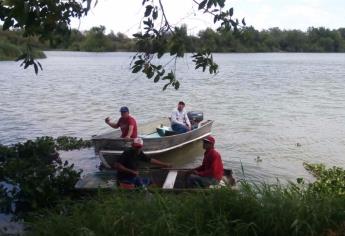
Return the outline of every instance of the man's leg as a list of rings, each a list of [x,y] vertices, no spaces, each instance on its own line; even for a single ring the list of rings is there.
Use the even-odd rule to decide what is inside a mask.
[[[174,123],[176,124],[172,124],[172,130],[178,133],[184,133],[188,131],[187,127],[183,126],[185,125],[178,124]]]
[[[199,187],[206,188],[210,186],[212,184],[216,184],[217,182],[216,180],[210,177],[204,177],[192,174],[188,177],[187,182],[187,186],[192,188]]]

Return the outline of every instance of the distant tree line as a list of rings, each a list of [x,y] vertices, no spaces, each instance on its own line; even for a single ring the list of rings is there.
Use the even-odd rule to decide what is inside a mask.
[[[231,30],[229,31],[217,32],[210,28],[201,31],[195,36],[188,35],[187,25],[183,25],[178,29],[180,41],[187,52],[202,50],[206,48],[214,52],[345,52],[345,28],[341,28],[333,30],[322,27],[316,28],[311,26],[306,32],[299,30],[282,30],[277,27],[259,31],[252,27],[246,27],[237,32]],[[105,26],[97,26],[83,32],[73,29],[66,35],[55,35],[48,41],[43,42],[35,38],[23,38],[20,32],[16,31],[0,31],[0,60],[13,59],[19,55],[24,45],[29,44],[34,48],[42,50],[57,50],[80,51],[98,52],[135,51],[141,46],[137,43],[137,39],[131,38],[124,34],[111,32],[107,34]]]

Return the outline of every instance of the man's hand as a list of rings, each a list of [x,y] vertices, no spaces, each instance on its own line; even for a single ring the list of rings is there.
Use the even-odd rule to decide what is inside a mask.
[[[139,175],[139,171],[134,171],[133,169],[132,173],[133,175],[138,176]]]
[[[107,125],[110,121],[110,118],[108,117],[106,118],[105,119],[105,123],[107,123]]]

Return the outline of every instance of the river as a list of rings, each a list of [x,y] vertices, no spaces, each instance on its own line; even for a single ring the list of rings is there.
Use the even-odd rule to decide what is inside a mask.
[[[214,58],[220,66],[220,72],[214,76],[194,70],[194,66],[188,56],[178,61],[177,76],[181,83],[181,88],[176,91],[171,88],[162,92],[163,82],[155,83],[139,74],[130,74],[129,65],[133,53],[46,52],[48,58],[40,60],[44,69],[36,76],[32,69],[22,70],[16,62],[0,62],[0,144],[10,144],[41,136],[56,136],[64,135],[82,137],[88,139],[93,135],[111,130],[104,122],[105,117],[110,116],[116,119],[119,115],[118,110],[120,106],[127,105],[139,124],[155,118],[169,115],[179,100],[185,101],[187,110],[203,111],[205,118],[214,120],[213,133],[216,139],[216,147],[221,153],[225,166],[233,169],[237,177],[258,181],[294,180],[298,177],[312,178],[303,168],[303,162],[316,163],[324,163],[329,166],[335,165],[345,167],[345,54],[264,53],[244,54],[215,54]],[[63,152],[61,156],[73,162],[86,173],[96,170],[98,162],[92,150]],[[181,160],[177,166],[197,166],[202,160],[200,144],[196,143],[193,148],[198,149],[193,157],[183,157],[189,153],[179,152],[176,158]]]

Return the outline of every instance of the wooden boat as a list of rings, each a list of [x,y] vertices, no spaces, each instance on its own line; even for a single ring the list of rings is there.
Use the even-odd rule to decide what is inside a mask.
[[[213,122],[211,119],[199,124],[199,127],[185,133],[179,134],[174,134],[169,127],[170,126],[170,122],[168,118],[163,118],[158,120],[146,123],[138,126],[139,137],[143,138],[144,144],[143,150],[146,155],[153,157],[159,158],[159,155],[173,150],[203,138],[210,134]],[[99,156],[104,166],[108,168],[112,165],[125,149],[131,147],[132,140],[120,138],[121,132],[120,130],[115,130],[104,134],[91,137],[95,147],[95,151]],[[161,133],[165,133],[165,135]]]
[[[179,191],[188,191],[193,189],[188,188],[186,182],[188,174],[189,169],[139,169],[140,176],[151,178],[150,179],[152,183],[148,188],[153,190],[172,191],[178,192]],[[111,171],[104,171],[92,173],[85,176],[76,183],[75,188],[77,190],[83,190],[90,191],[102,189],[109,190],[117,190],[123,188],[121,184],[116,180],[117,172],[113,170]],[[214,186],[210,186],[210,188],[227,187],[232,187],[235,185],[235,181],[232,175],[232,170],[228,169],[224,169],[224,175],[221,181],[218,185]],[[129,189],[133,189],[134,185],[130,188],[126,185],[125,189]]]

